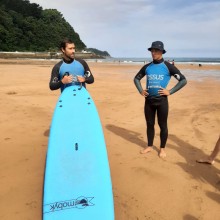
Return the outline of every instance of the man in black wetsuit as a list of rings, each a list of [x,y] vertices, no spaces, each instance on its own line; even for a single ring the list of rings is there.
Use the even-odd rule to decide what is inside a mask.
[[[63,56],[63,60],[62,60],[53,67],[50,81],[49,86],[51,90],[61,89],[61,93],[66,87],[73,85],[74,84],[82,84],[85,88],[85,83],[86,83],[90,84],[94,82],[94,78],[90,70],[88,65],[84,60],[75,58],[75,46],[72,40],[68,39],[65,39],[61,42],[60,47],[61,52],[62,50]]]
[[[176,92],[184,86],[185,86],[187,82],[185,78],[176,67],[163,59],[163,54],[166,53],[163,43],[160,41],[156,41],[152,43],[152,46],[147,50],[151,51],[153,61],[143,66],[134,78],[134,82],[140,94],[145,97],[145,105],[144,109],[147,126],[147,132],[148,146],[140,153],[147,153],[151,151],[153,146],[153,142],[155,134],[154,126],[155,122],[155,116],[157,112],[158,123],[160,128],[160,139],[161,141],[160,146],[159,157],[166,158],[165,148],[167,140],[168,134],[167,120],[168,116],[168,96]],[[172,89],[168,90],[166,88],[170,80],[171,76],[173,76],[179,81]],[[146,89],[143,89],[140,80],[146,75]]]

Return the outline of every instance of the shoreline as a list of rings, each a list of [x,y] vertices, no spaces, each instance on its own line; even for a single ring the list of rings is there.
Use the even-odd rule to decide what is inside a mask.
[[[210,77],[212,77],[218,80],[220,80],[220,65],[216,65],[208,64],[200,66],[197,64],[192,64],[182,63],[180,64],[176,63],[175,65],[182,73],[187,75],[188,76],[190,80],[198,80],[207,79]],[[109,67],[113,66],[113,67],[117,68],[117,67],[123,71],[123,67],[127,68],[126,67],[130,68],[128,72],[126,72],[130,75],[131,73],[135,75],[143,65],[146,65],[143,63],[139,63],[133,62],[135,63],[125,62],[107,62],[92,60],[85,60],[91,67],[95,66],[99,66],[100,68]],[[51,66],[51,67],[60,61],[60,59],[56,60],[47,60],[35,59],[0,59],[0,65],[30,65],[43,66],[47,67]],[[130,70],[134,69],[134,71]]]
[[[115,64],[138,65],[143,65],[148,63],[152,61],[148,59],[147,59],[144,61],[129,61],[117,60],[117,58],[110,60],[103,58],[89,58],[91,59],[85,58],[81,58],[87,61],[85,62],[94,63],[92,62],[99,63],[103,63],[107,64],[108,63]],[[36,64],[41,62],[54,63],[58,62],[63,58],[52,59],[48,59],[30,58],[0,58],[0,64],[9,63],[22,63],[29,62],[34,63]],[[195,66],[198,67],[208,66],[209,67],[216,66],[217,69],[218,67],[220,64],[219,62],[201,62],[195,61],[197,62],[193,62],[185,61],[187,62],[179,61],[178,63],[178,61],[174,63],[176,66],[189,65],[193,67]],[[167,62],[167,59],[163,59],[166,60]]]

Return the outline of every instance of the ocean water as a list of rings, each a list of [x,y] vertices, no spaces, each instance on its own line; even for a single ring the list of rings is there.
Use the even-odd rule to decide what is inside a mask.
[[[198,70],[186,69],[180,71],[191,79],[200,81],[210,77],[215,79],[220,80],[220,71],[215,69],[205,70],[201,68],[201,69]],[[192,58],[194,57],[188,58],[176,58],[164,57],[164,60],[170,60],[170,61],[174,60],[175,64],[183,64],[202,65],[220,65],[220,58]],[[109,57],[109,58],[97,60],[87,60],[90,62],[101,62],[106,63],[110,62],[121,63],[127,63],[133,65],[142,65],[147,64],[147,63],[152,61],[152,58],[115,58]]]
[[[179,58],[168,57],[164,57],[164,60],[170,61],[174,60],[175,63],[180,63],[195,64],[199,64],[206,65],[204,64],[215,65],[220,65],[220,58],[198,58],[192,57],[186,58],[182,57],[184,58],[177,57]],[[126,58],[124,57],[120,58],[116,58],[111,57],[101,60],[98,61],[101,62],[113,62],[130,63],[147,63],[153,60],[149,57],[141,58]]]

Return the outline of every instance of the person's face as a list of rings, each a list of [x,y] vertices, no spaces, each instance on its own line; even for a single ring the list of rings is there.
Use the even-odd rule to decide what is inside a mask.
[[[151,51],[151,53],[153,60],[158,60],[162,59],[163,50],[162,52],[161,50],[152,48]]]
[[[67,43],[66,44],[65,50],[63,47],[62,50],[62,51],[65,57],[69,59],[74,59],[75,50],[75,46],[72,42],[71,44]]]

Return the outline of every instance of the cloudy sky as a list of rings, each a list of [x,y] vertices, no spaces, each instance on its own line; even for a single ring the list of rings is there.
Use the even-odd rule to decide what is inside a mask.
[[[220,0],[127,0],[64,0],[60,1],[48,0],[30,0],[31,3],[37,3],[45,9],[51,8],[56,9],[61,12],[66,20],[80,36],[82,40],[87,46],[108,51],[112,57],[149,57],[150,55],[147,49],[151,45],[152,41],[159,40],[163,41],[167,52],[166,56],[175,57],[220,57]]]

